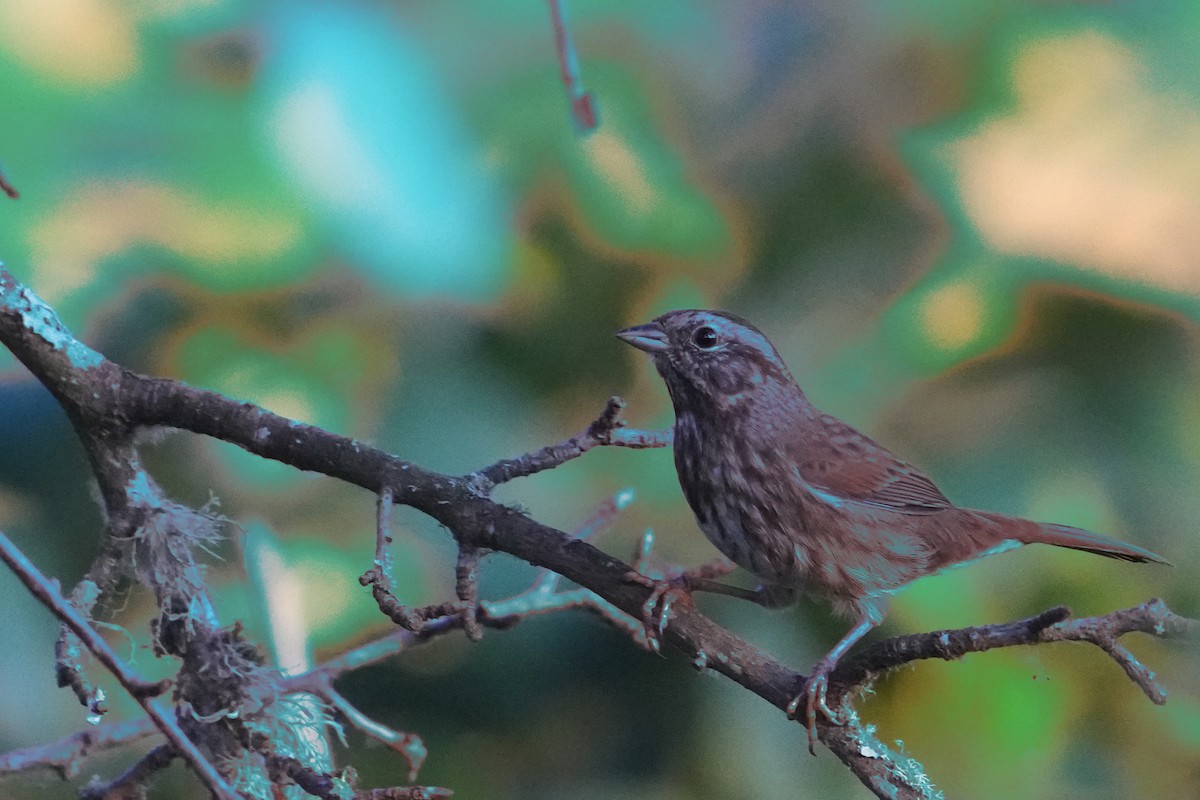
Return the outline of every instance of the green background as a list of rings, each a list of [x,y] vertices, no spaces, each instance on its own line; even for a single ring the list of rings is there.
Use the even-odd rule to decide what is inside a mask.
[[[955,502],[1110,532],[1166,555],[1174,569],[1138,566],[1034,547],[919,582],[896,597],[883,634],[1000,621],[1062,604],[1092,615],[1162,595],[1176,611],[1199,615],[1200,484],[1200,5],[1170,2],[720,2],[570,3],[583,80],[599,102],[600,128],[584,138],[572,129],[545,2],[252,2],[248,0],[3,0],[0,12],[0,159],[22,199],[0,203],[0,258],[92,346],[133,370],[179,378],[372,443],[430,468],[460,474],[574,434],[619,392],[635,426],[662,427],[672,419],[665,391],[647,361],[611,333],[673,307],[722,306],[752,319],[770,335],[813,400],[922,465]],[[801,728],[732,683],[647,654],[589,615],[562,613],[469,644],[455,635],[344,680],[345,694],[382,722],[422,734],[431,754],[419,780],[485,798],[858,798],[868,793],[827,751],[808,757]],[[861,704],[863,716],[921,761],[950,797],[1195,798],[1200,791],[1200,677],[1194,645],[1129,639],[1172,694],[1155,708],[1100,651],[1077,644],[1015,649],[900,670]],[[209,568],[223,620],[244,618],[260,642],[271,635],[264,594],[279,593],[320,660],[389,630],[355,577],[370,565],[374,508],[368,493],[176,433],[147,443],[148,465],[173,498],[199,506],[214,497],[239,526]],[[0,525],[46,571],[72,586],[93,557],[101,524],[79,445],[50,397],[6,354],[0,355]],[[635,487],[638,499],[599,544],[624,558],[652,527],[662,562],[699,563],[713,556],[681,498],[667,451],[600,451],[499,491],[545,522],[570,529],[619,488]],[[0,575],[0,750],[48,741],[84,726],[85,711],[52,683],[52,621],[9,576]],[[818,603],[776,613],[705,596],[704,611],[801,670],[845,631]],[[452,596],[450,537],[412,511],[396,515],[396,568],[406,601],[428,604]],[[131,593],[110,636],[146,673],[159,669],[147,648],[148,598]],[[351,733],[349,755],[368,785],[404,783],[403,760]],[[532,569],[496,555],[483,562],[485,596],[503,598],[530,582]],[[47,773],[3,781],[4,797],[63,797],[64,786]],[[202,796],[178,764],[156,785],[152,797]],[[82,776],[115,774],[136,756],[128,751],[86,763]],[[280,554],[270,580],[245,554]],[[137,712],[111,685],[115,718]]]

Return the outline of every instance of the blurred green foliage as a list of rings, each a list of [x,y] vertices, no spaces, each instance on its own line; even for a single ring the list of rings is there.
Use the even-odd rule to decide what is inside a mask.
[[[195,0],[6,0],[0,6],[0,159],[22,199],[0,205],[0,257],[94,347],[133,369],[176,377],[378,445],[435,469],[463,472],[570,435],[620,392],[640,427],[670,422],[665,393],[646,362],[610,334],[671,307],[711,305],[734,309],[768,331],[813,399],[923,465],[956,501],[1115,533],[1171,557],[1176,569],[1135,568],[1069,552],[1020,551],[922,581],[898,596],[884,633],[998,621],[1061,603],[1094,614],[1161,595],[1179,612],[1199,614],[1200,424],[1197,322],[1200,317],[1200,85],[1198,8],[1187,3],[883,2],[569,4],[585,83],[599,101],[601,126],[587,138],[573,134],[544,3]],[[473,645],[446,639],[346,680],[346,694],[384,722],[423,734],[431,755],[421,780],[487,798],[864,797],[865,791],[831,758],[808,759],[799,727],[727,682],[695,675],[681,659],[655,660],[587,616],[536,620]],[[862,712],[921,761],[951,797],[1195,798],[1200,785],[1200,673],[1193,649],[1133,642],[1173,695],[1155,708],[1099,653],[1063,646],[973,656],[958,664],[922,664],[888,678]],[[213,494],[242,527],[209,566],[224,618],[243,618],[269,644],[283,614],[320,659],[389,629],[355,579],[371,560],[373,504],[364,492],[258,461],[231,447],[174,434],[146,446],[152,471],[179,500],[202,505]],[[73,584],[93,557],[99,524],[79,449],[53,401],[6,354],[0,355],[0,522],[47,572]],[[501,491],[540,519],[569,529],[611,491],[634,485],[640,497],[601,544],[626,557],[644,528],[657,530],[661,560],[694,563],[712,556],[678,493],[668,452],[602,452]],[[82,727],[85,712],[51,684],[51,620],[10,580],[0,579],[7,646],[0,655],[0,750],[41,742]],[[814,603],[779,615],[708,597],[699,602],[722,622],[803,670],[844,627]],[[404,597],[420,604],[450,597],[452,553],[446,534],[411,512],[396,512],[396,554]],[[358,747],[351,759],[369,785],[403,782],[404,763],[389,751]],[[484,561],[484,590],[493,597],[521,590],[532,571],[504,557]],[[134,595],[119,614],[147,668],[145,602]],[[55,778],[6,781],[5,796],[61,797]],[[176,774],[154,796],[200,795]],[[88,766],[112,775],[121,759]],[[116,714],[134,711],[113,689]]]

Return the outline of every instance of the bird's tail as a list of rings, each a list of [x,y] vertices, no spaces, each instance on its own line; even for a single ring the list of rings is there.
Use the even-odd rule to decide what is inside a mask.
[[[1150,562],[1171,565],[1166,559],[1147,549],[1106,536],[1066,525],[1037,523],[989,514],[994,519],[999,518],[1010,524],[1003,525],[1007,533],[1023,544],[1042,543],[1089,552],[1108,557],[1133,562]],[[1025,524],[1012,525],[1011,521]]]

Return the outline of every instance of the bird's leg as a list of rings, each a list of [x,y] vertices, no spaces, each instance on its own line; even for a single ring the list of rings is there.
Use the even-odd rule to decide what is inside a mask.
[[[640,584],[651,589],[651,593],[643,604],[641,609],[646,647],[653,652],[661,655],[661,637],[665,632],[669,619],[671,606],[678,601],[690,601],[690,590],[687,585],[686,578],[681,575],[672,578],[656,579],[631,571],[625,575],[627,581]]]
[[[842,656],[858,641],[882,621],[882,611],[874,607],[865,608],[854,627],[835,645],[833,649],[816,663],[805,681],[803,691],[792,700],[787,707],[786,712],[789,719],[795,719],[803,702],[810,754],[815,754],[816,730],[816,716],[818,709],[834,724],[842,724],[840,717],[827,705],[828,678]]]
[[[653,590],[642,606],[642,617],[647,647],[655,653],[661,653],[661,639],[669,622],[671,605],[680,601],[690,602],[690,596],[693,591],[706,591],[740,596],[738,592],[752,594],[749,590],[740,589],[716,582],[712,578],[726,574],[736,569],[736,565],[726,559],[721,558],[693,568],[680,570],[672,574],[646,574],[645,562],[648,549],[644,543],[642,552],[636,563],[638,570],[627,573],[625,577],[627,581],[645,586]]]
[[[788,607],[796,601],[796,591],[787,587],[774,585],[762,584],[753,589],[746,589],[709,580],[703,580],[692,586],[693,591],[704,591],[749,601],[765,608],[774,609]]]

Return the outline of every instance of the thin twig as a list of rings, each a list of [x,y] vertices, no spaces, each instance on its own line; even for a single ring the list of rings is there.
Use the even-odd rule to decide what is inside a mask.
[[[1056,607],[1029,618],[1012,622],[906,635],[883,640],[844,660],[832,674],[830,687],[847,691],[870,682],[875,675],[917,660],[934,658],[950,660],[996,648],[1064,641],[1090,642],[1107,652],[1154,703],[1165,703],[1166,694],[1151,672],[1116,640],[1127,633],[1138,632],[1166,638],[1200,638],[1200,622],[1175,614],[1159,599],[1155,598],[1137,606],[1087,618],[1069,619],[1070,611],[1064,607]]]
[[[75,777],[83,760],[91,755],[137,742],[155,734],[158,730],[151,719],[146,716],[131,720],[105,723],[95,727],[85,729],[51,743],[10,751],[0,756],[0,776],[38,768],[53,769],[64,780]]]
[[[198,776],[219,800],[238,800],[238,796],[183,731],[173,717],[161,709],[147,693],[158,690],[158,684],[147,683],[122,661],[108,643],[99,636],[84,617],[60,593],[56,584],[47,579],[4,533],[0,531],[0,560],[4,561],[34,596],[74,632],[93,655],[104,665],[143,708],[176,751],[189,763]]]
[[[482,635],[482,630],[475,619],[477,606],[477,577],[475,567],[479,557],[478,549],[460,543],[456,579],[456,586],[459,598],[458,603],[445,602],[414,609],[401,602],[395,595],[391,551],[390,517],[393,507],[393,490],[386,485],[380,490],[377,507],[376,544],[373,566],[359,577],[360,584],[371,587],[373,596],[380,610],[397,624],[414,633],[422,633],[429,621],[457,610],[461,612],[468,637],[477,641]]]
[[[85,575],[71,592],[70,601],[86,619],[93,617],[96,608],[102,597],[111,592],[119,576],[118,564],[121,544],[133,537],[125,536],[108,525],[102,539],[102,548]],[[77,636],[64,624],[55,643],[55,670],[56,682],[59,687],[69,687],[83,706],[87,708],[92,717],[102,716],[109,710],[102,690],[93,686],[87,676],[82,663],[82,645]]]
[[[600,503],[594,512],[574,529],[570,533],[571,537],[578,540],[588,540],[603,532],[612,525],[619,513],[625,509],[634,501],[636,495],[634,488],[626,488],[618,491]]]
[[[359,579],[360,584],[371,587],[373,596],[382,612],[395,622],[411,632],[420,633],[429,620],[442,616],[456,607],[454,603],[442,603],[415,609],[403,604],[395,595],[391,549],[393,540],[390,531],[390,519],[394,504],[392,487],[386,484],[379,490],[377,506],[376,543],[373,565]]]
[[[592,93],[586,90],[581,81],[577,53],[567,24],[565,11],[562,5],[562,0],[548,0],[554,29],[556,49],[562,80],[570,103],[572,115],[577,130],[581,133],[587,133],[595,129],[598,121],[595,101]]]
[[[306,672],[286,677],[279,685],[280,695],[300,691],[306,691],[321,694],[326,681],[333,681],[343,675],[383,661],[401,654],[413,646],[433,638],[460,625],[461,620],[453,615],[430,621],[421,635],[403,628],[350,650],[321,664]]]
[[[476,621],[482,626],[506,629],[527,618],[566,610],[579,609],[592,611],[639,643],[644,643],[643,629],[639,622],[590,590],[581,588],[561,592],[557,591],[562,575],[544,568],[539,568],[537,577],[529,589],[504,600],[481,602]],[[337,706],[338,700],[330,694],[333,682],[342,675],[396,656],[411,648],[464,625],[466,620],[461,613],[449,613],[427,619],[418,633],[405,628],[353,649],[306,672],[285,678],[278,688],[281,695],[303,691],[319,694]],[[633,492],[627,488],[604,500],[594,513],[572,532],[572,536],[581,540],[595,535],[612,522],[618,512],[632,502]]]
[[[636,641],[642,637],[642,628],[638,622],[592,591],[582,588],[557,592],[562,575],[544,568],[539,568],[537,577],[528,590],[503,600],[480,602],[477,622],[482,626],[506,629],[529,617],[573,609],[582,609],[594,612]],[[460,613],[447,613],[424,620],[418,633],[406,627],[333,658],[307,672],[286,678],[279,688],[281,694],[306,691],[326,696],[327,690],[339,676],[398,655],[410,648],[465,625],[465,617]],[[612,523],[618,513],[633,501],[633,490],[625,489],[608,498],[571,533],[574,538],[582,540],[592,537]]]
[[[56,685],[61,688],[69,688],[79,701],[87,710],[90,718],[97,720],[109,711],[105,691],[93,685],[84,668],[83,661],[83,646],[77,635],[63,624],[55,644],[55,656],[54,661]]]
[[[455,571],[456,594],[460,604],[466,635],[471,641],[479,641],[484,634],[477,617],[479,606],[478,564],[481,556],[480,550],[472,546],[460,543],[458,553]]]
[[[378,495],[377,508],[376,545],[373,569],[378,572],[380,584],[391,593],[395,591],[393,574],[392,547],[393,540],[390,529],[391,525],[391,515],[394,504],[392,487],[384,486]]]
[[[379,609],[394,622],[407,630],[419,635],[425,633],[431,622],[447,615],[461,615],[461,604],[456,601],[448,601],[415,608],[410,607],[400,602],[397,598],[377,583],[371,585],[372,593]],[[358,580],[365,584],[365,575]]]
[[[538,577],[529,589],[505,600],[481,603],[481,622],[496,627],[508,627],[528,617],[572,609],[586,610],[594,613],[644,647],[649,647],[649,643],[637,621],[591,590],[582,588],[561,592],[557,591],[563,576],[543,567],[538,570]],[[584,541],[600,533],[614,521],[617,515],[633,501],[635,495],[632,489],[622,489],[603,501],[594,512],[569,534],[575,541]]]
[[[584,589],[556,595],[561,575],[543,568],[530,589],[506,601],[479,603],[477,566],[481,551],[469,545],[460,543],[456,571],[457,603],[442,603],[414,609],[405,605],[381,586],[377,558],[376,565],[358,580],[365,585],[370,584],[378,606],[391,619],[405,629],[420,636],[449,630],[444,624],[436,631],[429,631],[427,626],[456,611],[468,636],[473,642],[482,637],[483,627],[508,628],[525,616],[578,608],[592,611],[640,642],[644,640],[626,614],[591,591]],[[585,540],[604,530],[635,497],[632,489],[623,489],[607,499],[570,535],[577,540]]]
[[[678,579],[684,582],[690,579],[709,580],[729,574],[737,570],[737,565],[723,555],[697,566],[688,568],[671,565],[664,567],[653,567],[650,562],[655,540],[654,530],[646,530],[640,539],[634,555],[633,571],[649,579],[661,581]]]
[[[464,626],[463,615],[457,611],[429,619],[419,634],[403,628],[346,652],[305,672],[283,678],[277,686],[280,695],[300,691],[322,694],[324,682],[402,654],[409,649]],[[536,587],[502,601],[482,601],[478,620],[482,626],[507,630],[526,618],[573,609],[582,609],[595,611],[636,640],[641,626],[629,616],[589,590],[581,588],[555,593],[542,591]]]
[[[353,800],[443,800],[452,796],[453,792],[442,787],[422,786],[413,786],[409,787],[395,787],[360,790],[355,793]]]
[[[602,501],[595,511],[569,534],[575,540],[586,541],[602,532],[613,523],[618,513],[634,501],[635,494],[633,489],[628,488],[619,491]],[[512,602],[532,594],[544,596],[552,596],[559,586],[562,576],[555,572],[543,567],[538,570],[539,576],[530,589],[506,602]]]
[[[327,686],[323,693],[324,698],[352,725],[367,735],[381,742],[389,748],[399,753],[407,760],[409,767],[407,778],[410,782],[415,781],[427,756],[427,750],[420,736],[413,733],[397,731],[370,718],[350,702],[339,692],[331,686]]]
[[[310,795],[327,800],[345,800],[348,795],[353,798],[378,797],[427,798],[431,800],[450,797],[452,792],[441,787],[427,786],[388,787],[371,790],[356,790],[351,783],[357,779],[354,774],[340,775],[314,769],[295,757],[278,753],[273,747],[270,737],[241,723],[236,723],[234,727],[244,747],[261,755],[273,782],[278,785],[293,783]]]
[[[20,195],[18,191],[11,183],[7,177],[4,170],[0,167],[0,190],[8,197],[15,200],[19,198]]]
[[[176,757],[175,748],[168,744],[163,744],[154,748],[118,777],[108,782],[94,780],[79,793],[80,800],[122,800],[135,797],[145,797],[145,785],[156,773],[168,767]]]
[[[602,413],[582,431],[566,440],[517,457],[500,461],[470,475],[468,481],[482,489],[485,495],[494,486],[522,477],[526,477],[558,466],[582,455],[598,445],[616,446],[640,449],[663,447],[671,443],[672,435],[671,430],[659,431],[627,430],[621,416],[625,403],[620,397],[612,396]]]

